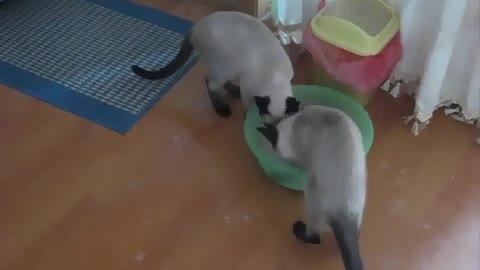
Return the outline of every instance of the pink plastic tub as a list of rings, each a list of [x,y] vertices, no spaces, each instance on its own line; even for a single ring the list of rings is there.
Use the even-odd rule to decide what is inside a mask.
[[[390,75],[394,68],[401,58],[402,52],[401,36],[399,31],[390,41],[377,55],[369,56],[360,56],[335,46],[316,37],[312,31],[310,24],[308,24],[305,30],[303,38],[304,47],[309,51],[312,56],[315,65],[327,72],[332,78],[341,83],[351,86],[351,88],[363,94],[367,94],[379,88]],[[323,8],[325,2],[321,0],[319,9]]]

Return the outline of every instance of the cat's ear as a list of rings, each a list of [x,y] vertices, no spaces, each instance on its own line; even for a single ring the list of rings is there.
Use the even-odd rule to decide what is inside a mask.
[[[300,102],[294,97],[287,97],[286,102],[286,106],[285,115],[289,116],[292,115],[296,113],[300,110]]]
[[[258,109],[260,115],[264,115],[269,114],[268,105],[269,107],[270,101],[270,97],[268,96],[254,96],[255,103]]]
[[[264,127],[257,127],[257,131],[263,135],[272,145],[272,146],[276,147],[277,146],[278,138],[278,130],[276,127],[276,126],[269,124],[264,124]]]

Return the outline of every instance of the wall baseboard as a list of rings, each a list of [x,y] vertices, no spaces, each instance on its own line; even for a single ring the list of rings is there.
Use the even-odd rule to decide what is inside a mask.
[[[258,16],[258,2],[263,0],[190,0],[196,3],[203,4],[219,10],[233,10],[247,13],[254,16]]]

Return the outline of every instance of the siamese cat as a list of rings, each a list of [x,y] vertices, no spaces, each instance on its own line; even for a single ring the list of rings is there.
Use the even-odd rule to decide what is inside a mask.
[[[293,115],[282,120],[275,126],[271,124],[265,124],[257,129],[272,145],[278,155],[296,165],[307,169],[309,173],[309,179],[304,194],[305,198],[306,224],[298,220],[293,227],[293,232],[298,239],[306,243],[315,244],[320,244],[320,233],[331,227],[338,243],[346,270],[363,270],[363,265],[359,250],[359,237],[366,198],[366,181],[367,177],[366,160],[361,133],[356,125],[349,116],[337,109],[323,106],[310,105]]]
[[[223,90],[227,90],[230,95],[240,97],[246,110],[255,103],[264,121],[271,123],[299,110],[299,102],[292,96],[291,83],[294,73],[290,59],[281,45],[269,28],[262,22],[256,18],[243,13],[230,11],[222,11],[213,13],[197,22],[185,37],[180,50],[176,57],[164,67],[155,71],[148,71],[136,65],[132,66],[133,72],[143,78],[153,80],[166,78],[183,66],[194,50],[198,52],[200,61],[206,65],[208,75],[206,81],[207,90],[214,109],[218,115],[226,117],[231,115],[231,110],[225,99]],[[232,81],[238,81],[238,86],[233,85]]]

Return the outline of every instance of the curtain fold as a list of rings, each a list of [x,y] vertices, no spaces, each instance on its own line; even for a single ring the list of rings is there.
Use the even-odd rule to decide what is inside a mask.
[[[402,41],[404,48],[404,56],[394,71],[390,79],[383,88],[391,92],[395,96],[403,91],[414,95],[416,102],[415,110],[409,120],[415,120],[411,131],[416,134],[429,123],[433,113],[437,108],[446,107],[445,112],[458,120],[471,124],[478,123],[480,115],[480,0],[390,0],[391,4],[396,8],[401,18]]]

